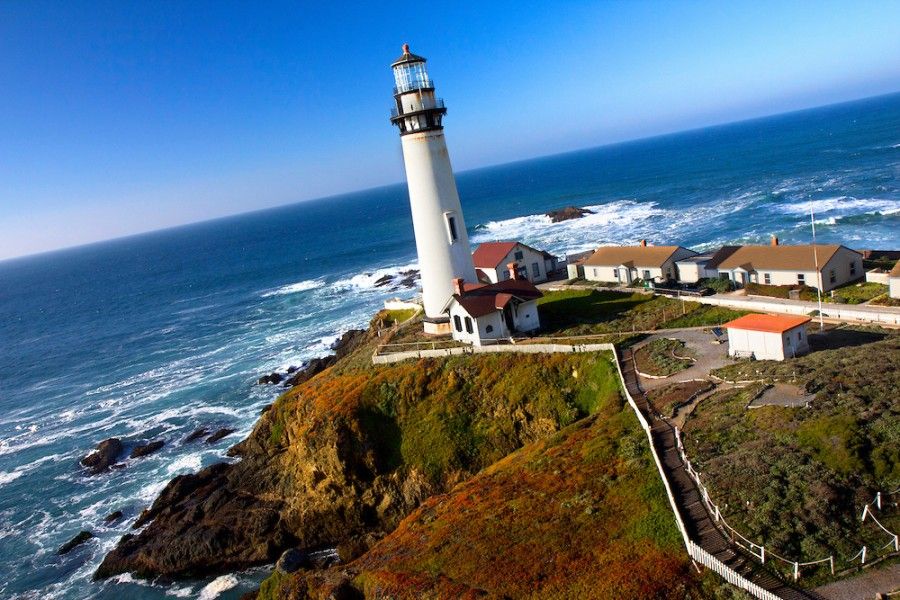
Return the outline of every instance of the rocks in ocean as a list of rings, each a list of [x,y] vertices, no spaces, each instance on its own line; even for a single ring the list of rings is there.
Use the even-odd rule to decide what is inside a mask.
[[[258,384],[262,385],[267,384],[277,384],[281,382],[284,378],[280,373],[274,372],[267,375],[261,376],[258,380]]]
[[[227,428],[221,428],[207,438],[206,443],[210,444],[214,443],[231,434],[235,432],[235,429]]]
[[[209,431],[206,427],[201,427],[195,430],[184,439],[183,444],[191,443],[199,440],[207,435]]]
[[[291,374],[295,372],[300,368],[294,365],[292,365],[288,367],[286,372],[289,374]]]
[[[123,446],[121,442],[118,438],[109,438],[99,443],[97,447],[93,452],[81,459],[80,463],[87,468],[91,475],[99,474],[107,471],[117,460],[123,451]]]
[[[550,211],[545,215],[550,218],[552,223],[556,223],[568,220],[581,218],[589,214],[595,214],[594,212],[588,209],[572,206]]]
[[[107,526],[115,523],[119,521],[123,518],[123,513],[120,509],[111,513],[104,518],[104,522]]]
[[[284,574],[292,573],[302,568],[310,568],[312,564],[309,554],[295,548],[291,548],[282,553],[275,566],[276,570]]]
[[[322,371],[331,366],[338,360],[348,354],[359,345],[364,338],[366,331],[355,329],[346,332],[331,346],[334,354],[326,357],[314,358],[310,360],[300,369],[293,373],[291,377],[286,380],[285,387],[292,387],[303,383]]]
[[[95,537],[90,531],[82,531],[60,547],[57,552],[57,555],[64,555],[70,552],[75,548]]]
[[[265,414],[266,413],[273,407],[272,403],[266,405],[261,409],[260,414],[261,415]]]
[[[399,274],[400,279],[397,283],[397,287],[403,287],[410,288],[415,287],[417,280],[419,276],[419,271],[415,269],[404,271]]]
[[[164,445],[164,440],[157,440],[149,443],[136,445],[132,450],[130,454],[130,459],[138,458],[146,456],[155,452],[162,448]]]
[[[374,287],[383,287],[389,284],[393,280],[394,276],[389,274],[386,274],[378,279],[374,284]]]

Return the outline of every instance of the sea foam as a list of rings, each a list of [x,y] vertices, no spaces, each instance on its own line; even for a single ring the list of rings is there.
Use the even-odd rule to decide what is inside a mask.
[[[286,295],[317,289],[325,285],[324,281],[318,279],[314,280],[306,280],[283,286],[260,294],[263,298],[275,296]]]
[[[239,582],[237,577],[229,574],[218,577],[204,587],[200,592],[197,600],[212,600],[217,597],[222,593],[237,586]]]

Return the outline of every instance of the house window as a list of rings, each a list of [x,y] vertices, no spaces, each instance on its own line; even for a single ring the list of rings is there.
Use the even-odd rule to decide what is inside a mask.
[[[613,271],[613,277],[617,280],[619,280],[619,270],[618,268],[614,268]]]
[[[803,336],[802,331],[798,331],[798,340],[801,340],[802,342]]]
[[[539,263],[535,262],[532,265],[532,274],[535,278],[540,276]]]
[[[454,325],[457,332],[461,332],[462,330],[462,324],[461,319],[459,315],[454,315]]]
[[[771,284],[771,274],[769,273],[764,273],[764,284],[769,285]]]
[[[445,217],[446,223],[448,236],[451,243],[452,243],[458,240],[458,236],[457,227],[456,223],[455,218],[452,214],[446,212]]]
[[[645,281],[649,281],[651,278],[651,274],[649,270],[643,270],[643,278]]]
[[[599,276],[599,269],[595,268],[592,269],[593,275],[595,277]]]
[[[472,334],[473,332],[473,328],[472,319],[466,315],[465,320],[465,328],[467,333]]]
[[[523,252],[521,251],[516,251],[514,255],[515,260],[522,260],[523,258]]]
[[[802,274],[797,274],[797,283],[800,285],[805,285],[805,274],[800,273]]]
[[[836,281],[836,273],[834,269],[831,269],[829,275],[830,283],[835,283]]]
[[[486,333],[492,333],[494,329],[492,325],[487,325],[485,329]]]
[[[851,276],[855,275],[856,271],[856,264],[855,262],[851,262],[849,266],[849,271]]]

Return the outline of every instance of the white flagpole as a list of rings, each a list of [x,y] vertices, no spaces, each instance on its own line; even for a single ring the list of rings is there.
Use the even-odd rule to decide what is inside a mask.
[[[818,280],[817,285],[817,294],[820,331],[824,331],[824,324],[822,312],[822,301],[821,290],[823,283],[823,278],[819,269],[817,253],[815,228],[814,213],[812,206],[810,212],[811,217],[812,237],[813,245],[814,263]]]

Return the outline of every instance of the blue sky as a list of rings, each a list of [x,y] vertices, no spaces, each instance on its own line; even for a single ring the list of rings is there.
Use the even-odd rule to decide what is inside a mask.
[[[392,84],[389,66],[404,42],[429,59],[429,70],[450,110],[445,123],[455,169],[460,170],[900,90],[900,2],[650,2],[368,3],[94,2],[74,3],[5,0],[0,11],[0,259],[400,181],[403,177],[398,135],[388,122]]]

